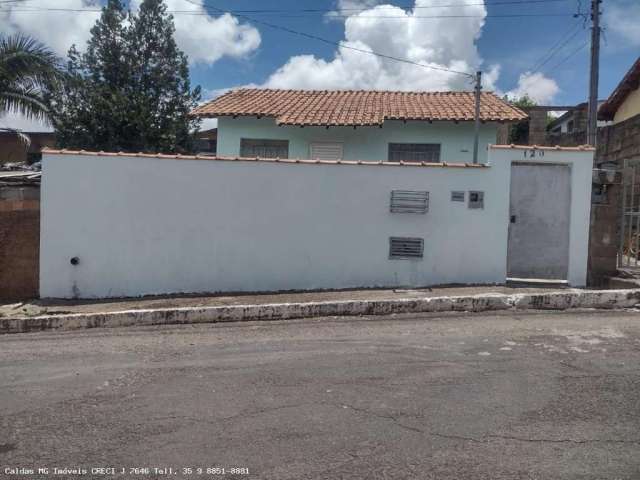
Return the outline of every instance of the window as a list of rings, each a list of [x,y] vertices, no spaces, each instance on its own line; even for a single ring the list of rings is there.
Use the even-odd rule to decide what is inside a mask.
[[[317,142],[310,145],[310,158],[314,160],[329,160],[331,161],[342,160],[343,156],[343,144],[341,143]]]
[[[396,162],[400,161],[417,162],[440,162],[440,144],[403,143],[389,143],[389,149],[388,160]]]
[[[567,132],[569,133],[573,132],[574,128],[574,121],[572,120],[567,123]]]
[[[288,150],[289,146],[289,142],[285,140],[249,139],[241,139],[240,152],[240,157],[282,158],[288,158],[289,154]]]
[[[394,237],[389,237],[389,259],[416,259],[423,258],[423,246],[424,242],[422,238]]]

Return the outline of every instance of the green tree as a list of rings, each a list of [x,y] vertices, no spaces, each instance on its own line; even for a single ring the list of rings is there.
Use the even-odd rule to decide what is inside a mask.
[[[46,46],[27,36],[20,34],[6,37],[0,37],[0,114],[9,112],[22,114],[28,118],[47,122],[50,118],[50,111],[45,100],[46,92],[53,88],[62,78],[59,60]],[[28,143],[28,138],[16,131],[24,143]]]
[[[132,133],[127,124],[128,88],[131,83],[125,24],[128,19],[128,14],[120,0],[109,0],[99,19],[91,30],[91,37],[87,44],[86,53],[79,53],[75,45],[69,50],[67,67],[68,79],[64,86],[52,95],[50,102],[55,113],[54,121],[58,142],[62,147],[107,150],[124,150],[132,147],[131,140],[128,136]]]
[[[70,51],[68,65],[69,81],[50,99],[57,113],[55,121],[59,145],[68,148],[114,151],[186,152],[191,150],[193,134],[200,123],[188,115],[200,100],[200,87],[191,90],[187,57],[178,49],[174,39],[173,18],[167,14],[163,0],[144,0],[137,15],[127,13],[121,0],[109,0],[96,24],[92,29],[86,52],[81,54],[74,46]]]
[[[184,150],[191,150],[193,146],[193,137],[191,132],[197,130],[200,121],[191,117],[189,113],[197,104],[200,99],[200,86],[191,91],[187,56],[178,49],[174,37],[175,30],[172,16],[167,14],[167,8],[162,0],[143,0],[138,15],[134,17],[129,33],[129,45],[135,47],[136,55],[132,55],[134,84],[138,86],[132,94],[134,98],[136,130],[140,132],[140,141],[142,146],[158,151],[174,151],[176,146]]]
[[[512,125],[509,131],[509,135],[508,144],[528,144],[529,134],[529,120],[523,120]],[[505,95],[504,100],[508,101],[515,106],[524,109],[531,107],[537,106],[537,103],[535,102],[526,95],[523,96],[517,99],[511,99],[506,96]]]

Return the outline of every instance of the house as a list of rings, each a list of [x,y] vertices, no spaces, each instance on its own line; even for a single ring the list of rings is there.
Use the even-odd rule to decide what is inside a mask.
[[[240,89],[225,94],[197,108],[192,114],[205,118],[218,118],[218,138],[217,153],[222,156],[335,160],[454,162],[469,163],[473,161],[475,99],[473,92],[396,92],[374,91],[312,91],[296,90]],[[487,145],[496,143],[498,126],[502,123],[519,121],[527,118],[525,113],[491,93],[481,93],[479,163],[487,163]]]
[[[622,122],[640,114],[640,57],[639,57],[606,101],[601,107],[598,114],[598,119],[603,120],[612,121],[614,125]]]
[[[55,144],[55,134],[52,132],[21,132],[28,136],[31,142],[29,146],[25,146],[15,132],[7,131],[0,131],[0,164],[9,163],[26,163],[30,164],[35,162],[40,161],[42,149],[48,147],[53,147]]]
[[[584,134],[586,139],[587,122],[588,114],[588,102],[583,102],[568,110],[558,117],[549,123],[547,128],[548,134],[553,137],[565,134],[573,134],[580,132]],[[609,125],[610,121],[598,120],[597,127],[603,127]],[[605,100],[598,100],[598,111],[605,102]]]
[[[613,124],[599,130],[596,157],[596,167],[601,168],[603,173],[609,172],[614,181],[606,181],[601,188],[603,201],[602,214],[595,215],[591,231],[596,227],[604,240],[592,257],[591,263],[600,265],[600,270],[609,276],[614,275],[617,267],[639,271],[640,260],[634,252],[639,249],[634,245],[639,231],[638,216],[640,209],[640,196],[637,189],[640,184],[640,107],[640,58],[638,58],[625,75],[599,110],[598,116],[599,120],[609,121]],[[618,175],[612,175],[617,169]]]

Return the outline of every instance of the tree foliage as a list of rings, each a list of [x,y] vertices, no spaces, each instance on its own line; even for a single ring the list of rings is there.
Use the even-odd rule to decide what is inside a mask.
[[[45,121],[49,120],[49,110],[45,101],[45,93],[59,83],[62,77],[59,60],[47,47],[32,38],[21,34],[0,38],[0,113],[19,113],[30,119]]]
[[[200,100],[200,87],[191,89],[187,56],[178,49],[175,41],[173,20],[162,0],[143,0],[137,15],[126,11],[121,0],[109,0],[92,30],[85,52],[81,53],[74,47],[69,51],[67,69],[70,80],[50,98],[56,112],[55,125],[58,135],[58,142],[61,147],[111,151],[184,152],[192,150],[193,134],[200,122],[188,115]]]
[[[508,144],[528,144],[529,136],[529,120],[523,120],[512,125],[509,131],[509,135]],[[511,99],[505,96],[504,99],[517,107],[524,109],[537,106],[536,102],[526,95],[516,99]]]

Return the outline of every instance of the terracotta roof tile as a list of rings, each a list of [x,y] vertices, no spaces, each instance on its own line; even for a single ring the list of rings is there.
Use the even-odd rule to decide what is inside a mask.
[[[292,163],[310,165],[326,164],[329,165],[354,165],[387,166],[426,167],[435,168],[489,168],[489,165],[483,164],[474,164],[458,162],[413,162],[401,161],[397,162],[385,161],[339,160],[293,159],[250,157],[215,156],[203,155],[188,155],[174,154],[113,152],[57,149],[44,148],[41,153],[48,155],[71,155],[137,157],[165,159],[180,160],[196,160],[230,162],[263,162],[281,164],[287,164]]]
[[[380,91],[315,91],[295,90],[241,89],[229,92],[195,109],[191,114],[200,117],[243,116],[274,117],[278,125],[319,126],[352,126],[381,125],[386,120],[459,121],[474,121],[475,100],[473,92],[402,92]],[[528,117],[523,111],[509,104],[492,93],[482,93],[481,102],[481,121],[518,121]]]

